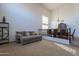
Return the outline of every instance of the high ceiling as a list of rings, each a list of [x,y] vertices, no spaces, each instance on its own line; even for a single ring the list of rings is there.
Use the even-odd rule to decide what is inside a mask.
[[[41,5],[43,5],[50,10],[51,10],[55,9],[64,5],[64,3],[44,3]]]
[[[74,6],[75,3],[43,3],[42,5],[50,10],[51,10],[61,7],[65,5],[72,5],[73,4]],[[78,3],[76,3],[76,4],[77,4]]]

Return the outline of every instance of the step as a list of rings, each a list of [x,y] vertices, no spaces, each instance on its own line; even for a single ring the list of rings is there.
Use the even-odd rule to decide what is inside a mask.
[[[44,39],[49,40],[60,43],[69,45],[69,40],[58,38],[51,37],[47,36],[43,36]]]
[[[74,45],[79,46],[79,42],[74,42],[74,41],[70,44]]]

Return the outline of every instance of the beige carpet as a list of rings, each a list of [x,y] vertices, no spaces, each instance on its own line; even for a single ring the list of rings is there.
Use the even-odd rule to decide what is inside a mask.
[[[18,56],[22,56],[20,55],[25,56],[68,56],[79,55],[79,47],[73,46],[71,46],[60,44],[46,40],[41,40],[43,41],[36,42],[22,46],[21,44],[13,43],[6,44],[0,45],[0,55],[7,55]]]

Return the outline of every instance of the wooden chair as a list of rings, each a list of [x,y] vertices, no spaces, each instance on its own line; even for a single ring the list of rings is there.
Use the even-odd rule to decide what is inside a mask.
[[[71,33],[71,37],[74,41],[74,36],[75,30],[74,28],[72,35]]]
[[[61,23],[59,24],[58,25],[58,36],[62,38],[67,38],[67,25],[65,23]]]
[[[69,34],[69,36],[68,34],[70,44],[73,39],[74,41],[74,38],[75,28],[71,34],[71,29]]]

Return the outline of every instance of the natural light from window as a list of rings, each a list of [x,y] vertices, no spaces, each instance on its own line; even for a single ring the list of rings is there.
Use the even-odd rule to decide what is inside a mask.
[[[77,51],[76,50],[72,48],[62,44],[54,43],[55,44],[59,47],[60,47],[66,51],[74,55],[76,55]]]
[[[46,16],[42,16],[42,29],[48,29],[48,17]]]

